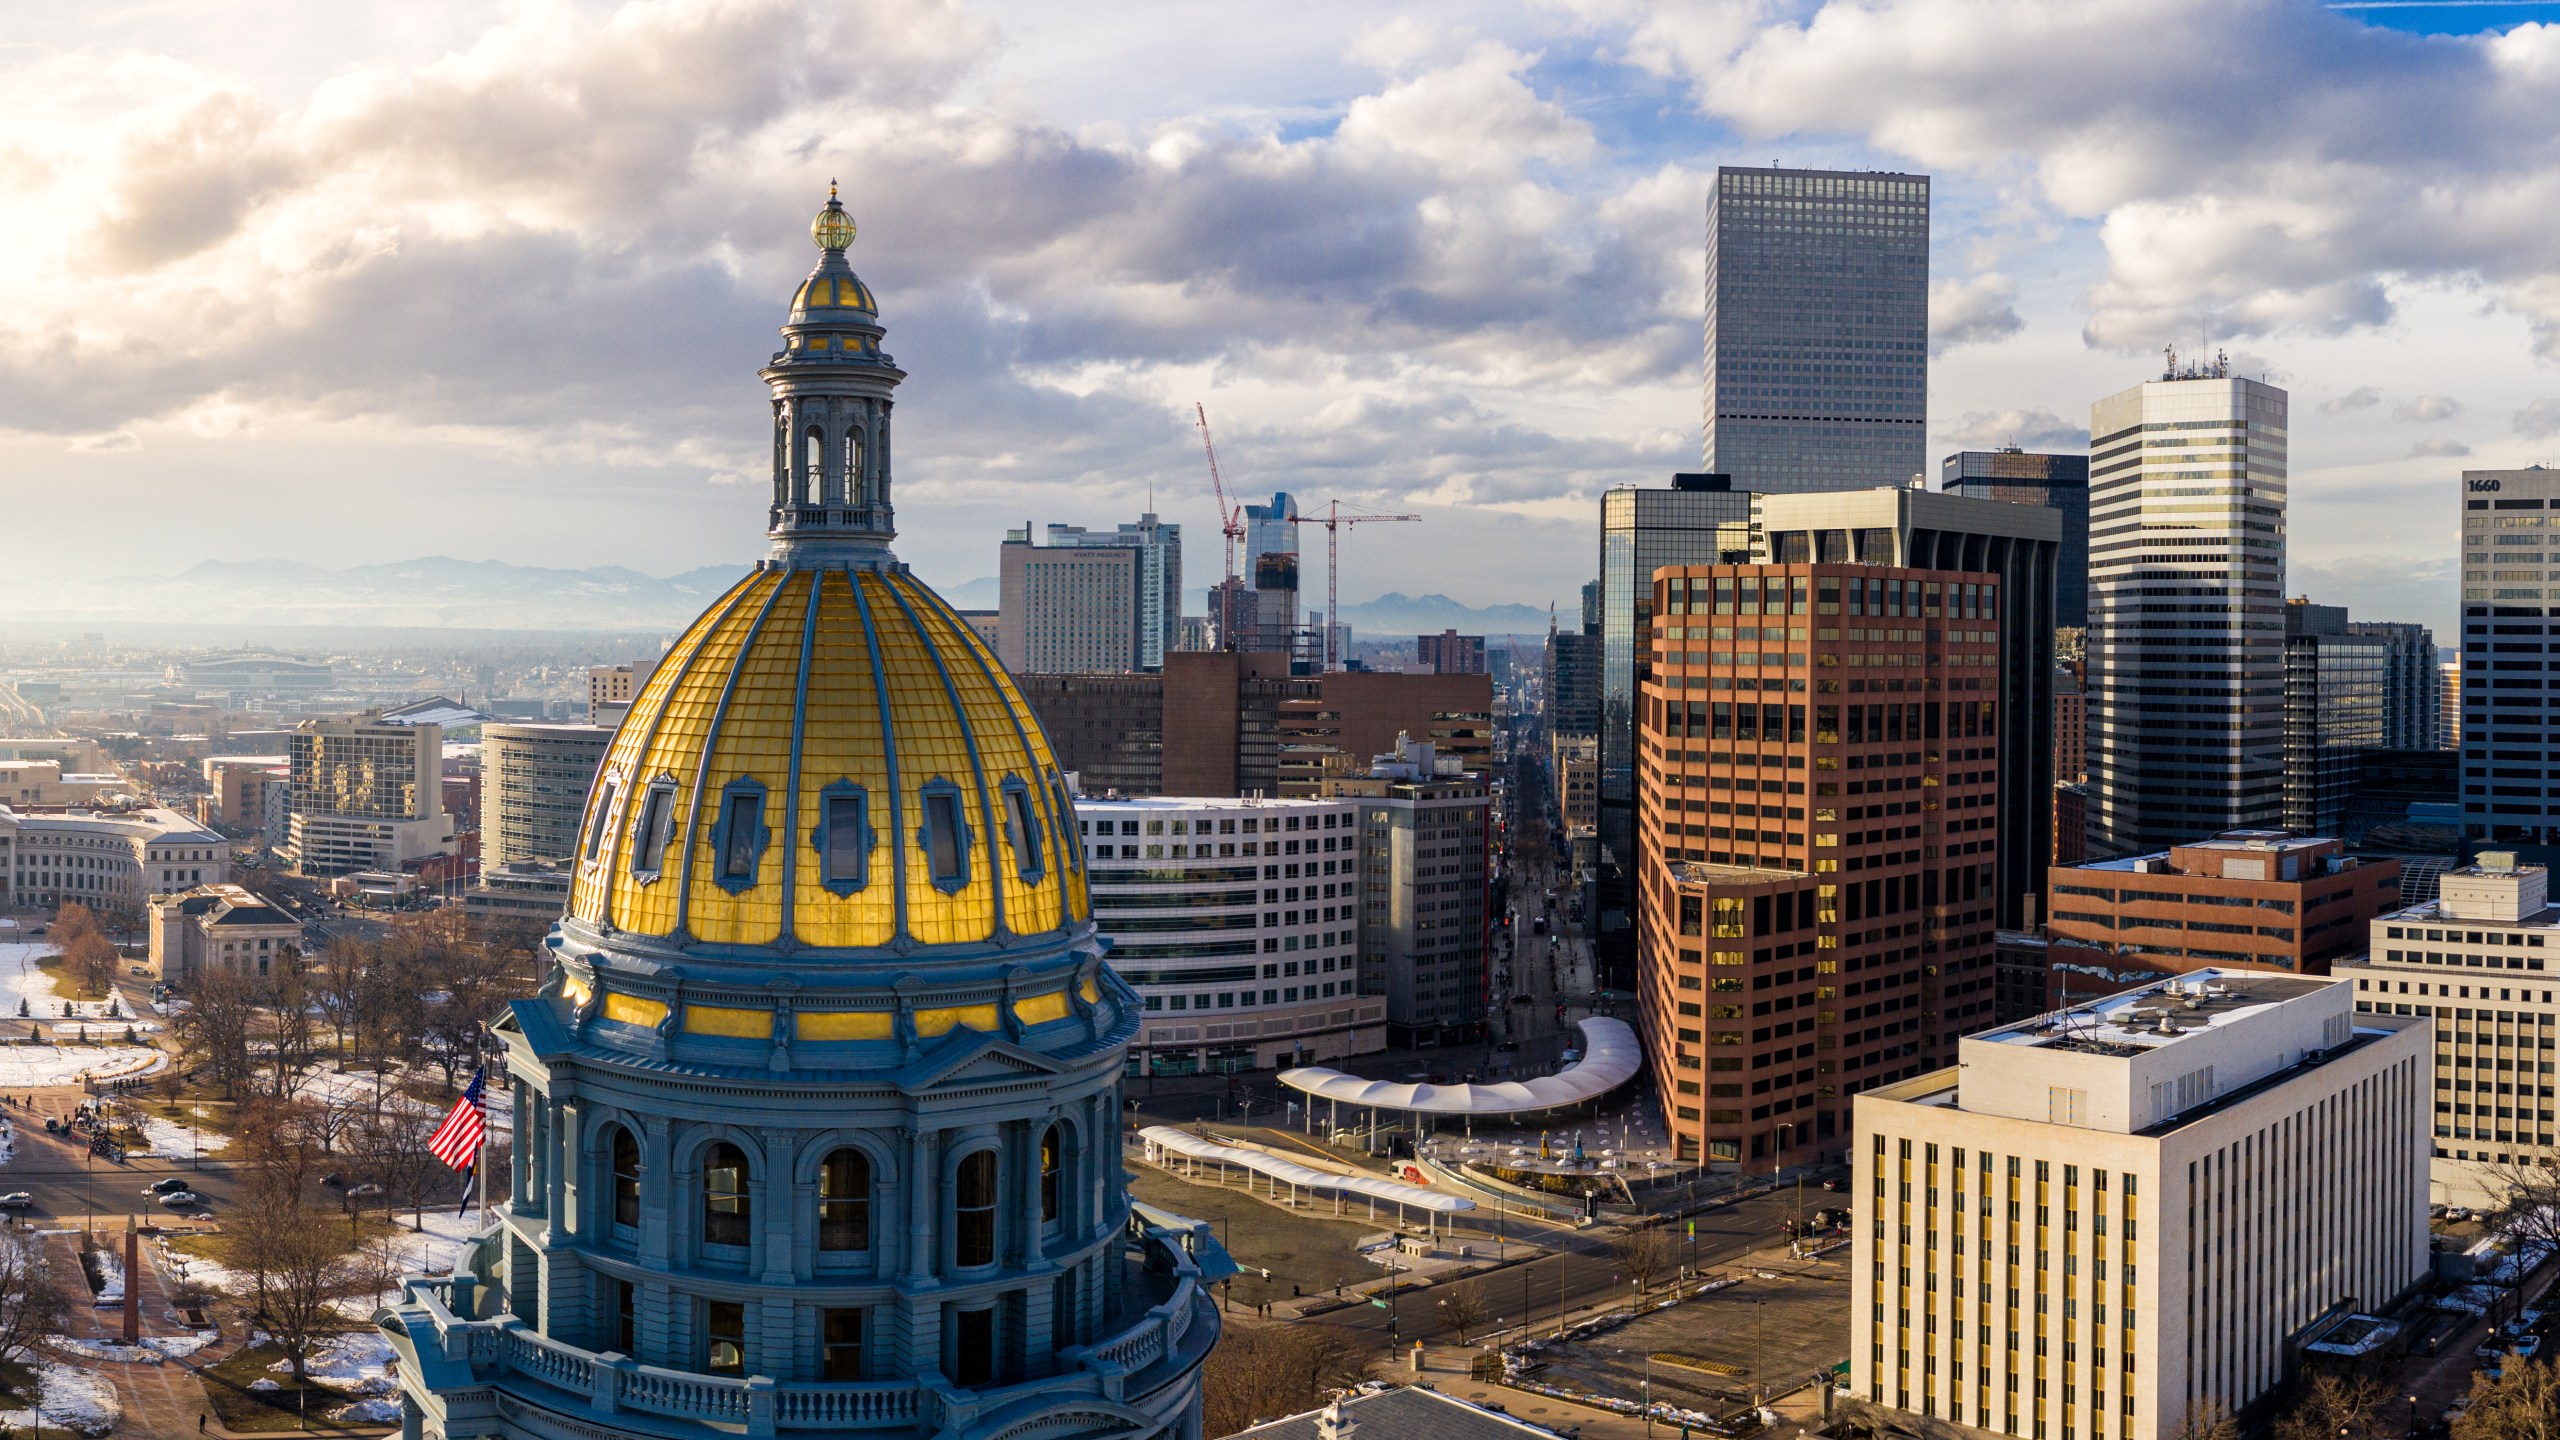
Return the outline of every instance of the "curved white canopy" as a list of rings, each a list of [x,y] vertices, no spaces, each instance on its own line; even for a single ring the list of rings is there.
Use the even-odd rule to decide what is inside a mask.
[[[1378,1177],[1347,1175],[1321,1170],[1261,1151],[1216,1144],[1171,1127],[1153,1126],[1141,1130],[1138,1137],[1147,1144],[1209,1162],[1240,1166],[1299,1188],[1365,1196],[1448,1215],[1475,1209],[1474,1201]]]
[[[1328,1068],[1306,1067],[1283,1071],[1279,1081],[1317,1098],[1376,1109],[1417,1113],[1494,1116],[1569,1106],[1597,1098],[1633,1079],[1641,1065],[1641,1047],[1631,1027],[1615,1019],[1592,1017],[1578,1021],[1586,1042],[1586,1054],[1579,1062],[1553,1075],[1522,1081],[1445,1085],[1367,1080]]]

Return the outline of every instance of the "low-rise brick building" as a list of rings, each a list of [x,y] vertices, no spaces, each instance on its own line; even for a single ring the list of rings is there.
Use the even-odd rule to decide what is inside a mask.
[[[2051,940],[2109,955],[2129,968],[2171,974],[2199,968],[2239,966],[2306,974],[2328,974],[2331,962],[2363,951],[2371,919],[2399,904],[2400,861],[2349,857],[2341,841],[2278,830],[2235,830],[2161,852],[2051,870]]]

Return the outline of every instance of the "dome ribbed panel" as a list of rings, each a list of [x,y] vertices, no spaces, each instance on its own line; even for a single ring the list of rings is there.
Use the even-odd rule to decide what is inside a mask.
[[[868,572],[858,577],[881,647],[900,773],[899,786],[905,830],[898,840],[907,849],[909,874],[905,889],[908,934],[921,944],[936,945],[986,941],[995,935],[996,892],[987,858],[989,833],[962,713],[953,707],[938,656],[906,612],[890,580]],[[948,893],[931,883],[921,827],[926,795],[942,785],[955,788],[969,832],[966,884]]]
[[[576,869],[570,914],[591,924],[603,921],[612,890],[608,878],[617,872],[612,859],[629,806],[630,788],[626,778],[638,768],[638,758],[649,744],[672,689],[678,685],[709,634],[734,603],[762,577],[749,574],[734,585],[681,633],[634,699],[608,748],[599,783],[591,788],[580,834],[580,857]],[[585,847],[596,834],[598,803],[606,805],[604,838],[594,858],[587,855]],[[608,790],[602,780],[625,777]]]
[[[993,678],[1000,670],[988,663],[977,637],[931,592],[909,580],[902,583],[929,639],[951,668],[994,804],[996,845],[991,846],[1004,895],[1006,924],[1017,933],[1040,933],[1056,929],[1062,922],[1057,867],[1066,857],[1058,850],[1052,803],[1044,797],[1047,768],[1028,741],[1037,728],[1020,725],[1017,712]],[[1007,780],[1017,782],[1038,828],[1031,857],[1018,850],[1006,792]]]
[[[847,575],[833,571],[823,575],[819,617],[812,652],[799,786],[799,841],[794,848],[795,931],[801,943],[837,948],[887,945],[897,934],[895,863],[900,827],[892,818],[889,756],[884,745],[870,646]],[[810,842],[825,790],[840,783],[859,788],[877,841],[867,856],[868,873],[863,888],[841,896],[824,889],[819,851]]]
[[[771,572],[759,575],[712,628],[688,664],[669,687],[654,732],[627,784],[636,802],[661,783],[673,786],[672,821],[660,869],[651,878],[635,869],[643,839],[638,821],[644,808],[625,802],[614,859],[613,902],[607,919],[622,930],[660,937],[675,932],[682,886],[682,859],[695,842],[694,785],[729,678],[781,577]]]
[[[783,886],[778,883],[783,863],[775,851],[790,848],[784,807],[795,717],[800,711],[797,685],[808,592],[817,576],[798,572],[782,582],[745,652],[717,724],[702,775],[688,863],[686,933],[701,940],[730,945],[767,945],[781,938]],[[719,847],[718,822],[732,782],[749,781],[761,786],[759,828],[771,834],[751,861],[755,884],[735,891],[722,883],[726,857]]]

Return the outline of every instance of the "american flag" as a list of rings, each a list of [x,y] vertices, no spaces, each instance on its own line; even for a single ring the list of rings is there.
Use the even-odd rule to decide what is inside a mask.
[[[484,1099],[485,1071],[475,1071],[473,1080],[427,1143],[429,1150],[451,1169],[462,1171],[475,1167],[486,1132]]]

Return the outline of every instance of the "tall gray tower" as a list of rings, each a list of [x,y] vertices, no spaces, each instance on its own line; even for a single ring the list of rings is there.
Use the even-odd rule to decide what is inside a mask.
[[[1121,1170],[1121,1078],[1142,1007],[1101,958],[1074,807],[1040,724],[983,641],[889,551],[888,392],[901,375],[880,351],[876,307],[844,260],[853,225],[832,199],[812,230],[825,256],[795,297],[784,350],[763,373],[775,396],[772,550],[671,645],[615,734],[579,822],[569,911],[549,935],[549,982],[494,1023],[513,1106],[511,1185],[448,1279],[412,1278],[376,1320],[397,1351],[403,1435],[602,1440],[871,1433],[893,1440],[1200,1440],[1199,1370],[1220,1329],[1208,1286],[1234,1270],[1206,1226],[1132,1208]]]
[[[2289,398],[2281,388],[2231,376],[2223,362],[2180,367],[2173,354],[2162,376],[2093,404],[2089,489],[2089,765],[2093,842],[2116,853],[2163,848],[2228,829],[2277,826],[2284,818],[2285,561]]]
[[[1834,490],[1907,483],[1925,469],[1930,177],[1910,174],[1720,167],[1706,218],[1704,469],[1729,475],[1736,490],[1763,492]]]

